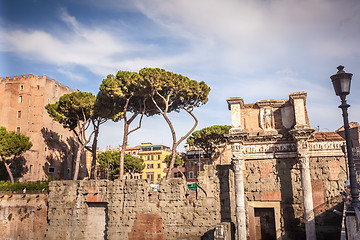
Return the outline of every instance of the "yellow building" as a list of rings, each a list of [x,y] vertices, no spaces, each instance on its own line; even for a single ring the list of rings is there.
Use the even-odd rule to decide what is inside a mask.
[[[93,153],[87,150],[85,150],[86,156],[86,168],[88,175],[89,177],[91,173],[92,154]]]
[[[166,174],[164,170],[167,167],[165,162],[164,161],[166,156],[171,154],[171,150],[168,146],[162,145],[154,145],[151,143],[142,143],[138,152],[138,156],[143,159],[145,164],[145,168],[140,176],[140,178],[144,179],[148,179],[149,181],[153,183],[157,183],[159,179],[164,178]]]
[[[87,150],[88,149],[85,149],[86,157],[86,167],[87,173],[88,175],[86,176],[90,177],[91,173],[91,169],[93,157],[92,152]],[[96,153],[97,155],[101,153],[102,151],[98,149],[97,149]],[[97,168],[94,170],[97,171]],[[97,162],[97,166],[99,165]],[[98,174],[97,172],[96,174]]]

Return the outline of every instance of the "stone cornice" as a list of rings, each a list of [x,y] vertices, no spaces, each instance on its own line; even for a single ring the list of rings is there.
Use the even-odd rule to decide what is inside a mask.
[[[249,133],[245,132],[241,132],[241,133],[227,135],[229,141],[232,142],[241,142],[244,144],[263,144],[281,142],[293,142],[292,138],[289,138],[288,136],[280,134],[267,135],[255,136],[250,136]]]
[[[234,104],[240,104],[240,108],[243,108],[244,107],[244,103],[242,98],[240,97],[232,97],[228,99],[227,100],[229,110],[231,110],[231,105]]]
[[[261,108],[262,107],[277,107],[277,108],[281,107],[286,104],[286,102],[289,100],[259,100],[261,101],[257,101],[256,104],[257,105]]]
[[[296,99],[303,99],[304,103],[304,105],[306,105],[306,101],[307,93],[305,92],[293,92],[295,93],[291,93],[289,96],[289,99],[292,104],[293,102],[293,100]]]
[[[310,128],[306,126],[301,126],[303,127],[298,127],[293,129],[289,131],[290,135],[296,140],[309,140],[312,136],[315,130],[315,129]]]

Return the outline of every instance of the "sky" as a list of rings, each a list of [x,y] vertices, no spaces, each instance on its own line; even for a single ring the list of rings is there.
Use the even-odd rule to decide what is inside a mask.
[[[242,97],[245,103],[254,103],[259,100],[274,99],[288,99],[290,92],[307,91],[307,108],[311,127],[324,131],[334,131],[343,125],[339,99],[335,94],[329,77],[337,72],[337,65],[345,65],[345,71],[353,73],[351,92],[348,97],[350,121],[360,121],[360,0],[222,0],[130,0],[0,0],[0,77],[33,73],[40,76],[44,75],[71,88],[96,94],[103,79],[109,74],[122,70],[138,72],[142,67],[157,67],[187,76],[191,79],[207,83],[211,88],[208,102],[193,111],[200,121],[196,130],[213,125],[231,125],[231,117],[226,100],[231,97]],[[129,136],[129,145],[134,146],[144,142],[171,146],[172,140],[170,130],[161,115],[143,119],[142,128]],[[99,145],[101,150],[108,146],[119,146],[122,141],[122,122],[115,123],[108,121],[100,130]],[[169,115],[174,124],[178,140],[191,128],[194,122],[185,111]],[[183,142],[177,151],[184,151]]]

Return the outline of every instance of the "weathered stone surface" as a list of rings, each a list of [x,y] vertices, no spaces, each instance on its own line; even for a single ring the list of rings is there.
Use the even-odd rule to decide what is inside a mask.
[[[49,223],[45,239],[80,239],[87,239],[91,236],[105,235],[109,239],[198,239],[210,237],[218,223],[225,221],[234,221],[234,208],[232,204],[234,197],[232,181],[230,166],[207,166],[207,171],[200,173],[197,191],[187,194],[187,183],[181,179],[161,180],[158,192],[150,191],[150,184],[145,180],[136,180],[110,181],[104,180],[92,181],[73,181],[51,182],[49,198]],[[92,227],[92,219],[88,217],[95,212],[99,213],[93,220],[100,218],[98,227]],[[220,180],[218,176],[223,176]],[[100,204],[99,206],[93,204]],[[101,207],[96,209],[94,207]]]
[[[26,239],[31,240],[44,239],[47,223],[47,194],[8,194],[4,194],[0,200],[0,239]]]
[[[242,129],[231,129],[229,135],[233,156],[241,156],[244,160],[244,188],[246,201],[248,205],[247,214],[249,237],[254,239],[262,231],[261,224],[256,225],[255,212],[267,207],[269,219],[275,218],[275,226],[276,238],[284,240],[289,239],[305,239],[304,219],[306,219],[306,227],[308,236],[315,236],[314,212],[318,239],[327,239],[338,232],[336,225],[331,228],[325,225],[342,222],[339,217],[328,213],[334,208],[340,209],[342,203],[340,198],[343,189],[342,184],[346,177],[344,156],[341,147],[344,143],[343,139],[336,133],[315,133],[310,127],[306,109],[306,93],[302,92],[291,93],[288,100],[263,100],[253,103],[240,105],[241,117],[241,122],[245,122]],[[267,224],[274,224],[272,219],[271,222],[264,223],[263,227],[267,228]],[[231,108],[234,101],[228,101]],[[233,113],[231,117],[236,117]]]

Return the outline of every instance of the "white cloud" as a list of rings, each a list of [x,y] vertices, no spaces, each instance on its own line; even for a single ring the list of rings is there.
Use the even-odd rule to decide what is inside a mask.
[[[286,1],[275,0],[271,1],[232,1],[200,0],[195,2],[187,0],[179,1],[170,1],[138,0],[138,5],[142,12],[154,21],[166,27],[175,35],[194,43],[193,49],[200,47],[208,50],[202,52],[205,56],[233,69],[239,68],[239,66],[251,66],[257,68],[272,66],[278,68],[277,64],[282,64],[290,59],[290,62],[304,61],[304,56],[309,60],[316,58],[320,59],[337,56],[348,56],[359,51],[357,46],[360,39],[360,34],[358,27],[360,20],[358,13],[360,9],[360,4],[355,1],[343,1],[339,2],[326,0],[312,1],[298,1],[294,0]]]
[[[160,67],[186,75],[196,80],[204,80],[212,89],[210,99],[208,104],[199,109],[201,125],[209,125],[220,121],[225,124],[230,117],[226,105],[226,98],[240,96],[248,103],[264,99],[287,99],[290,92],[301,91],[308,91],[308,105],[310,121],[328,128],[338,125],[336,115],[336,101],[328,98],[335,96],[328,76],[335,73],[337,64],[343,64],[360,78],[360,71],[357,67],[360,53],[358,45],[360,41],[360,2],[353,0],[338,1],[326,0],[286,0],[255,0],[251,1],[239,0],[196,0],[170,0],[166,1],[154,0],[139,0],[129,1],[107,0],[103,2],[92,0],[79,2],[83,4],[93,4],[102,11],[107,8],[111,8],[112,13],[127,11],[141,13],[152,22],[140,27],[121,18],[116,23],[113,18],[100,23],[88,22],[76,15],[72,16],[64,8],[60,12],[59,18],[67,25],[66,29],[49,32],[39,29],[10,29],[3,31],[0,50],[12,52],[32,60],[54,64],[60,72],[78,81],[84,81],[80,73],[71,74],[72,65],[82,66],[99,76],[105,76],[109,73],[114,73],[120,68],[124,70],[137,71],[143,67]],[[169,136],[165,127],[157,128],[155,122],[149,121],[151,128],[160,130],[150,132],[155,136]],[[358,117],[359,101],[353,103],[353,117]],[[353,84],[352,94],[359,95],[360,85]]]

